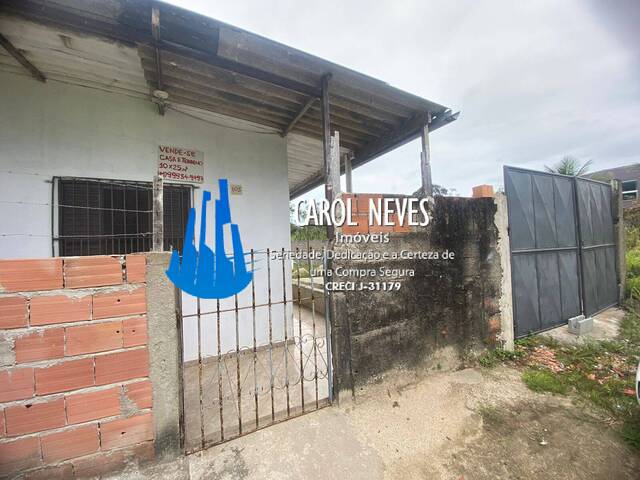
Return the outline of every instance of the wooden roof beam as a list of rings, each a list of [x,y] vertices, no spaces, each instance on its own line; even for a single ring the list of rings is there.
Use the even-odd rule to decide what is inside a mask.
[[[301,119],[313,105],[317,99],[316,97],[310,97],[302,108],[287,126],[281,133],[281,137],[285,137]]]
[[[46,78],[44,74],[27,59],[24,56],[4,35],[0,34],[0,45],[13,57],[23,66],[30,72],[32,76],[41,82],[46,83]]]
[[[160,11],[158,6],[153,6],[151,10],[151,27],[154,46],[155,60],[156,82],[157,90],[153,94],[154,103],[156,104],[160,115],[164,115],[166,110],[166,104],[164,99],[161,95],[164,90],[164,85],[162,71],[162,66],[161,51],[158,45],[160,44]]]

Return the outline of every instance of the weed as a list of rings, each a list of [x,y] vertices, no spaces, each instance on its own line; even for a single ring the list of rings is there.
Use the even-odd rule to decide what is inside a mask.
[[[494,406],[488,405],[481,405],[478,410],[478,412],[482,418],[485,425],[490,426],[497,426],[504,423],[503,413],[499,409]]]
[[[528,369],[523,372],[522,378],[524,383],[532,390],[538,392],[548,392],[558,394],[566,394],[568,388],[566,384],[564,383],[561,375],[545,370]]]
[[[496,366],[501,363],[509,361],[514,361],[522,356],[522,351],[510,351],[499,348],[494,349],[486,351],[480,356],[479,361],[480,365],[486,368],[491,368]]]

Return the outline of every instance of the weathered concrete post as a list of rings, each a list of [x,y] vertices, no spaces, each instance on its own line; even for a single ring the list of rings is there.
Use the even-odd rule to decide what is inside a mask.
[[[618,300],[621,305],[625,299],[626,281],[626,261],[625,257],[626,251],[626,239],[624,221],[624,213],[622,192],[621,183],[616,180],[611,180],[612,192],[612,203],[614,230],[614,234],[616,245],[616,265],[618,289]]]
[[[163,235],[163,179],[159,176],[154,176],[153,183],[153,207],[152,218],[153,250],[155,252],[162,252],[164,242]]]
[[[421,155],[421,173],[423,193],[424,197],[429,197],[433,196],[433,189],[430,157],[429,124],[431,117],[429,113],[427,116],[428,120],[421,133],[422,150]]]
[[[500,258],[500,264],[502,272],[501,285],[501,295],[499,301],[501,319],[500,324],[501,331],[500,338],[504,349],[510,351],[514,350],[514,331],[513,308],[511,273],[511,257],[510,253],[508,215],[506,194],[499,192],[494,195],[494,201],[497,208],[494,219],[495,225],[498,231],[498,239],[497,248]]]
[[[181,351],[181,340],[180,327],[176,313],[176,299],[175,288],[165,273],[168,267],[171,255],[169,252],[153,252],[147,254],[147,305],[148,339],[150,366],[150,377],[153,387],[153,409],[155,424],[155,441],[156,455],[158,459],[172,459],[181,455],[181,429],[180,422],[182,406]]]
[[[352,159],[351,154],[345,154],[344,158],[345,168],[345,177],[346,181],[345,183],[346,189],[346,193],[353,193],[352,172]]]

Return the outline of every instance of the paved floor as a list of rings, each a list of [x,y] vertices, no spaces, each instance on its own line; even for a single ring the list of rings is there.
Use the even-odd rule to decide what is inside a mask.
[[[625,311],[619,308],[613,307],[600,313],[593,317],[593,329],[590,333],[580,336],[575,335],[569,332],[567,325],[561,326],[543,333],[565,343],[581,343],[592,340],[603,340],[614,339],[618,334],[618,329],[620,322],[625,317]]]

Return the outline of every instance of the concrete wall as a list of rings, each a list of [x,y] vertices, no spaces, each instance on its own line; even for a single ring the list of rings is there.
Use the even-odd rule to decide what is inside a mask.
[[[419,251],[455,252],[454,260],[393,260],[377,262],[335,260],[333,268],[377,268],[382,266],[401,269],[415,269],[415,276],[402,278],[400,291],[342,292],[334,294],[335,362],[339,390],[351,385],[351,371],[356,385],[365,382],[388,369],[400,366],[416,368],[431,364],[435,368],[444,367],[466,355],[498,343],[502,327],[500,302],[502,275],[501,260],[498,249],[498,229],[495,223],[497,208],[493,198],[472,199],[436,197],[430,225],[413,229],[409,234],[390,233],[390,242],[386,244],[336,244],[337,253],[347,249],[398,252],[402,250]],[[366,281],[388,281],[389,278],[367,277]],[[346,280],[359,281],[354,277],[340,277]]]
[[[205,184],[194,192],[194,206],[200,207],[202,189],[210,190],[214,199],[218,196],[217,179],[228,178],[229,182],[242,185],[242,195],[231,196],[232,221],[239,224],[245,250],[286,249],[290,247],[286,143],[280,136],[251,133],[218,126],[170,110],[163,118],[150,101],[50,81],[44,84],[28,78],[0,72],[0,216],[2,222],[0,232],[0,258],[42,258],[51,256],[51,224],[52,176],[70,176],[143,181],[151,181],[157,167],[157,146],[163,144],[195,148],[205,153]],[[185,359],[191,360],[197,357],[197,333],[195,317],[184,321]],[[209,317],[205,322],[204,355],[210,355],[217,351],[214,321]],[[267,301],[266,270],[264,260],[256,273],[256,301]],[[283,298],[282,269],[272,272],[272,298]],[[235,325],[222,330],[222,352],[235,345]],[[183,300],[185,316],[196,312],[196,300],[186,295]],[[252,336],[242,329],[240,344],[250,344]],[[201,311],[215,311],[215,302],[202,302]],[[266,331],[262,324],[267,312],[259,311],[259,335]],[[280,322],[274,326],[274,338],[282,337],[282,328]],[[282,307],[274,306],[273,318],[283,318]],[[240,299],[241,304],[251,303],[249,290]],[[233,306],[233,299],[220,305],[223,309]],[[241,320],[243,327],[248,321],[244,312]],[[223,325],[233,323],[233,319],[223,321]]]

